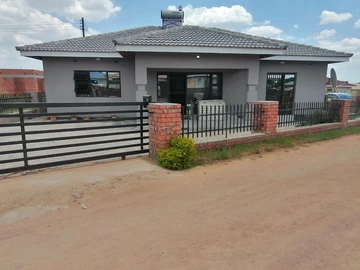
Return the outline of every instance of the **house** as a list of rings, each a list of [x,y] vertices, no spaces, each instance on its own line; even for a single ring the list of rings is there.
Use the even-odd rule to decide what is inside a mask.
[[[356,83],[358,84],[354,84],[354,86],[352,88],[352,96],[355,97],[356,97],[356,99],[360,101],[360,83]]]
[[[355,87],[357,86],[346,81],[342,81],[338,80],[337,79],[336,88],[333,87],[331,81],[331,80],[328,76],[326,79],[326,92],[331,92],[346,93],[351,95],[352,93],[352,88]]]
[[[40,92],[44,92],[44,80],[43,71],[38,70],[22,69],[0,69],[0,94],[18,94]]]
[[[163,26],[149,26],[98,35],[16,47],[21,55],[43,61],[45,76],[45,85],[48,102],[99,102],[122,101],[142,101],[144,95],[151,95],[154,101],[165,101],[185,104],[191,101],[197,95],[209,100],[220,99],[229,104],[241,104],[258,100],[270,100],[282,103],[292,102],[323,101],[325,92],[324,85],[328,64],[348,61],[352,54],[334,51],[311,46],[249,35],[222,29],[183,25],[183,11],[166,11],[162,14]],[[92,75],[102,73],[102,91],[95,89],[100,80]]]

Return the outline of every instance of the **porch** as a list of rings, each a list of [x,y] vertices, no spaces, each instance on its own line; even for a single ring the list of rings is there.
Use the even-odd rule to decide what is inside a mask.
[[[136,54],[135,59],[135,83],[137,88],[136,95],[136,100],[141,101],[144,95],[151,95],[154,101],[179,103],[185,106],[195,100],[222,100],[227,104],[241,104],[258,100],[257,87],[259,76],[259,58],[255,55],[249,55],[193,54],[172,54]]]
[[[247,84],[248,70],[244,69],[238,70],[170,70],[148,69],[148,83],[146,87],[147,93],[152,96],[153,101],[162,102],[179,103],[184,107],[188,107],[192,104],[201,100],[214,101],[222,101],[226,104],[243,104],[250,101],[251,96],[248,97],[248,86]],[[257,96],[251,101],[257,100]]]

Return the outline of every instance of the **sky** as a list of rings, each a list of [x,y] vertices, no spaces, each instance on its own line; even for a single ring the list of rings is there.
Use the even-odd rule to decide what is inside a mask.
[[[79,19],[83,16],[85,20],[86,35],[91,35],[149,25],[161,25],[160,10],[172,9],[181,4],[185,13],[185,24],[224,28],[245,33],[312,45],[339,51],[355,53],[350,62],[330,65],[329,70],[332,66],[337,70],[338,79],[353,82],[360,82],[360,5],[357,0],[292,0],[245,0],[241,1],[225,0],[192,0],[177,2],[173,0],[65,0],[0,0],[0,68],[21,68],[42,69],[42,61],[21,57],[14,47],[18,45],[26,45],[81,36]]]

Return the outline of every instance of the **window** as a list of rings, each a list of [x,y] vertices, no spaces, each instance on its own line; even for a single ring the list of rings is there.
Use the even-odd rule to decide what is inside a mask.
[[[295,90],[296,80],[296,74],[274,73],[269,73],[267,76],[266,97],[266,100],[273,101],[279,101],[280,104],[292,104],[294,101]]]
[[[157,81],[158,79],[157,88],[157,100],[159,101],[163,101],[168,102],[169,94],[169,86],[168,75],[166,74],[158,74],[158,76]]]
[[[222,78],[221,74],[212,74],[212,82],[211,86],[212,90],[212,99],[222,99],[222,85],[221,78]]]
[[[120,72],[114,71],[74,71],[75,92],[77,97],[121,97],[121,83]]]
[[[197,99],[211,100],[216,99],[222,99],[222,73],[190,73],[170,72],[168,73],[157,73],[157,100],[160,101],[172,102],[181,103],[190,103]]]

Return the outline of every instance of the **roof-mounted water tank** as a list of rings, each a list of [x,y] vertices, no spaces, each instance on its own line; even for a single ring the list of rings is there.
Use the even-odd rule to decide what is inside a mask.
[[[162,24],[163,28],[170,28],[175,27],[182,26],[182,25],[184,21],[184,11],[183,11],[181,6],[180,5],[179,10],[162,10],[161,12]]]

